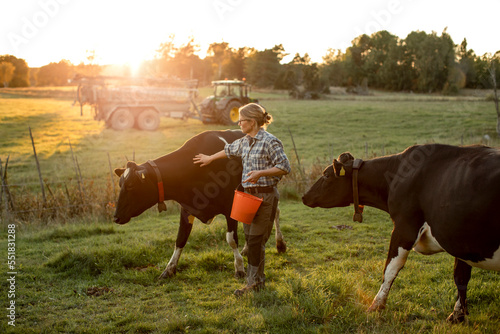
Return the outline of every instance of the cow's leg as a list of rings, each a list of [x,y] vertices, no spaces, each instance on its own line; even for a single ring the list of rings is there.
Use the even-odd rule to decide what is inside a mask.
[[[392,285],[399,272],[403,267],[406,262],[409,253],[418,235],[418,230],[413,233],[409,230],[404,231],[395,227],[392,233],[388,255],[385,266],[384,273],[383,282],[378,293],[377,294],[368,310],[369,312],[384,309],[385,307],[389,292]]]
[[[246,256],[248,255],[248,244],[246,240],[245,239],[245,243],[243,248],[241,252],[241,255]]]
[[[285,253],[287,248],[286,247],[286,243],[284,240],[282,232],[281,232],[279,220],[280,215],[280,211],[279,207],[277,207],[275,219],[274,224],[275,222],[275,234],[276,246],[278,253]]]
[[[184,248],[180,248],[176,246],[172,255],[165,269],[161,275],[160,275],[159,279],[172,277],[176,274],[176,270],[179,259]]]
[[[446,320],[455,323],[459,323],[464,321],[467,314],[468,316],[467,306],[466,295],[468,283],[470,279],[471,275],[471,271],[472,267],[466,263],[462,261],[455,257],[454,274],[454,279],[458,292],[457,302],[456,303],[453,312]]]
[[[234,256],[235,276],[237,278],[244,278],[246,275],[244,267],[244,263],[243,258],[238,249],[238,236],[237,232],[238,222],[231,218],[226,218],[227,222],[228,231],[226,234],[226,239],[230,247],[232,248]]]
[[[190,215],[184,208],[181,208],[180,221],[175,247],[173,254],[163,273],[160,276],[160,278],[166,278],[174,276],[176,272],[177,265],[183,249],[186,244],[192,229],[193,223],[195,217]]]

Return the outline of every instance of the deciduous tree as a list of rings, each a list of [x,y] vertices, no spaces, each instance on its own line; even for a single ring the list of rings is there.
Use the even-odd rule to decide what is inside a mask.
[[[58,63],[53,62],[41,67],[37,74],[37,86],[63,86],[68,84],[72,74],[73,70],[72,65],[68,60],[62,60]]]
[[[232,53],[229,47],[229,44],[225,42],[215,43],[210,44],[207,52],[207,56],[211,57],[217,69],[216,71],[216,75],[215,79],[218,80],[223,79],[222,74],[222,70],[223,64],[229,55]]]
[[[500,114],[499,99],[498,92],[497,87],[498,89],[497,70],[500,63],[500,51],[497,51],[494,56],[490,58],[488,72],[489,70],[490,78],[493,88],[493,98],[497,115],[497,126],[496,128],[498,136],[500,136]]]
[[[249,82],[254,85],[261,87],[274,87],[274,84],[279,75],[281,68],[280,62],[286,54],[282,44],[274,46],[272,49],[266,49],[263,51],[256,51],[248,56],[246,66],[246,71]]]
[[[0,62],[8,62],[13,64],[15,68],[13,76],[9,84],[9,87],[29,87],[29,69],[27,64],[24,59],[17,58],[11,55],[0,56]]]
[[[14,75],[15,67],[12,63],[4,61],[5,62],[0,62],[0,84],[3,84],[4,87],[7,87],[9,83],[12,79]]]

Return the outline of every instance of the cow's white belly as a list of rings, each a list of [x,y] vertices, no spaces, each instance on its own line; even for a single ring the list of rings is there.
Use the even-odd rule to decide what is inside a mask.
[[[421,228],[418,235],[413,247],[415,251],[425,255],[429,255],[444,251],[444,250],[432,234],[430,226],[425,222]]]
[[[496,271],[500,271],[500,247],[494,253],[492,258],[487,258],[486,260],[478,262],[464,261],[465,262],[471,266],[483,269]]]
[[[424,223],[419,232],[417,239],[414,244],[413,249],[415,251],[425,255],[429,255],[444,251],[445,251],[434,237],[431,231],[431,227],[426,223]],[[471,266],[487,270],[500,271],[500,246],[492,257],[480,262],[475,262],[464,260],[462,260]]]

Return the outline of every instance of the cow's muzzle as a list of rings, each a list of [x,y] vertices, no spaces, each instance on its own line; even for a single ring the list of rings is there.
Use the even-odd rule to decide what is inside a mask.
[[[114,223],[122,225],[127,223],[131,220],[129,219],[122,219],[119,217],[115,216],[113,219]]]
[[[312,200],[311,196],[308,196],[308,194],[305,194],[302,198],[302,200],[303,204],[309,207],[313,208],[319,206],[315,203],[316,202]]]

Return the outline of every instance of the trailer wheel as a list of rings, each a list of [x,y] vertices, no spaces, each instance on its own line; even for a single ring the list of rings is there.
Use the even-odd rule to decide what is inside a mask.
[[[233,101],[229,103],[228,104],[224,110],[220,110],[217,115],[218,120],[221,124],[228,125],[236,125],[238,124],[239,114],[239,108],[240,108],[242,104],[238,101]]]
[[[122,130],[126,130],[132,128],[134,124],[134,117],[130,110],[127,108],[119,108],[112,114],[110,122],[113,129],[121,131]]]
[[[156,130],[159,126],[160,122],[160,118],[159,114],[155,110],[150,108],[151,109],[146,109],[139,114],[136,120],[137,125],[139,129],[147,131],[152,131]]]

